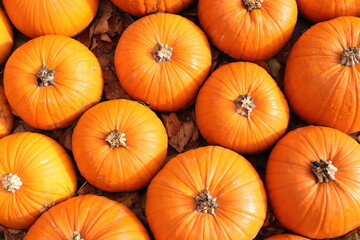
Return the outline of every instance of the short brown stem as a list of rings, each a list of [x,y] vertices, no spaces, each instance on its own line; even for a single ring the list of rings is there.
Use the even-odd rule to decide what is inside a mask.
[[[243,3],[245,7],[249,12],[255,9],[260,9],[264,0],[243,0]]]
[[[217,202],[217,198],[212,196],[210,193],[209,189],[205,189],[205,190],[194,197],[196,203],[196,207],[195,211],[198,212],[202,212],[200,213],[215,215],[215,210],[218,206]]]
[[[360,62],[360,49],[356,47],[348,47],[344,49],[340,57],[340,64],[344,66],[348,66],[352,67],[356,65],[356,64]]]
[[[165,44],[159,43],[157,43],[154,49],[154,50],[151,51],[153,57],[158,64],[164,62],[169,61],[171,60],[172,52],[173,48],[172,48]]]
[[[81,236],[79,232],[75,231],[74,230],[73,237],[69,240],[83,240],[85,239],[81,238]]]
[[[331,160],[325,161],[320,159],[320,160],[311,162],[311,168],[314,174],[316,175],[318,184],[325,182],[329,182],[331,180],[335,180],[335,173],[339,170],[333,165]]]
[[[5,175],[0,179],[1,181],[2,179],[2,188],[7,191],[11,193],[14,193],[19,190],[22,185],[22,183],[20,177],[16,174],[10,173]]]
[[[40,87],[46,87],[51,85],[55,85],[54,79],[55,71],[53,70],[48,69],[46,65],[43,63],[41,68],[40,71],[35,74],[37,78],[39,88]]]
[[[236,105],[236,113],[237,113],[247,118],[250,118],[250,115],[254,108],[256,107],[254,103],[254,99],[250,97],[250,93],[249,93],[245,95],[240,95],[239,98],[235,99],[234,102]]]
[[[111,148],[118,147],[126,147],[126,140],[125,133],[123,133],[117,130],[115,130],[111,132],[105,137],[105,141],[108,142]]]

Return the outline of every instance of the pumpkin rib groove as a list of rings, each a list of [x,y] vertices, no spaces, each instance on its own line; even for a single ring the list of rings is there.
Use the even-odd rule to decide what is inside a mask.
[[[216,222],[216,226],[218,226],[222,231],[224,235],[225,233],[225,237],[226,236],[228,240],[231,240],[231,238],[225,229],[225,228],[221,220],[220,219],[220,218],[215,217],[214,220]],[[243,229],[237,228],[241,230],[242,233],[242,230]]]
[[[271,19],[273,23],[272,26],[275,26],[279,32],[281,34],[278,36],[281,36],[284,43],[285,41],[286,43],[283,33],[281,30],[281,29],[277,23],[276,22],[273,16],[267,11],[262,11],[262,13],[266,13],[267,16]]]

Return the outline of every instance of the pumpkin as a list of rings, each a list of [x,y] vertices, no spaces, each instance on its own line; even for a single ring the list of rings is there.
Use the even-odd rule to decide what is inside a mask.
[[[11,25],[2,9],[0,8],[0,56],[0,65],[4,63],[9,55],[11,51],[13,43],[13,33]]]
[[[25,132],[10,135],[0,139],[0,207],[1,211],[0,218],[0,224],[8,228],[23,229],[30,227],[41,214],[49,208],[58,203],[72,196],[76,190],[77,182],[74,166],[71,159],[62,147],[54,140],[41,134],[35,133]]]
[[[10,107],[5,96],[4,90],[2,86],[0,86],[0,138],[1,138],[9,134],[10,134],[11,131],[13,126],[14,118]]]
[[[18,48],[10,57],[5,67],[4,76],[4,86],[6,96],[11,106],[19,116],[28,124],[33,127],[45,130],[50,130],[67,127],[71,124],[85,111],[99,101],[101,97],[103,86],[102,71],[99,63],[96,57],[81,43],[73,39],[62,36],[48,35],[31,40]]]
[[[342,235],[359,226],[360,222],[360,146],[354,139],[342,132],[328,127],[309,126],[291,131],[278,142],[270,154],[266,170],[266,185],[270,202],[276,217],[285,227],[294,232],[310,238],[332,238]]]
[[[29,230],[24,239],[25,240],[62,240],[66,239],[75,240],[91,239],[104,240],[116,240],[120,239],[135,240],[148,240],[150,239],[144,227],[136,217],[127,207],[120,203],[101,196],[89,195],[82,195],[84,196],[75,197],[65,201],[53,207],[42,215]]]
[[[233,58],[250,61],[263,60],[268,59],[276,54],[286,43],[290,38],[295,27],[297,19],[297,6],[295,0],[233,0],[199,0],[198,9],[198,15],[201,26],[211,41],[217,48]]]
[[[300,117],[310,124],[332,127],[347,133],[360,131],[360,62],[360,19],[355,17],[340,17],[329,21],[318,23],[304,33],[295,44],[287,61],[284,80],[284,86],[285,94],[293,111]]]
[[[163,111],[175,111],[188,105],[194,98],[199,88],[207,76],[211,65],[211,51],[206,37],[200,29],[192,22],[183,17],[177,15],[165,13],[146,16],[136,21],[125,30],[120,39],[115,52],[114,61],[117,75],[124,90],[134,99],[143,101],[149,104],[152,109]]]
[[[195,112],[197,124],[202,135],[209,144],[217,144],[241,153],[248,154],[253,154],[261,152],[269,148],[284,135],[288,125],[289,119],[289,111],[287,103],[281,91],[270,75],[262,68],[254,63],[244,62],[237,62],[228,64],[222,66],[212,73],[200,90],[196,101]]]
[[[297,235],[289,234],[276,234],[278,235],[274,235],[263,240],[309,240],[308,238],[302,237]]]
[[[162,1],[152,0],[134,0],[130,1],[116,0],[111,0],[113,3],[121,9],[131,14],[139,17],[142,16],[155,12],[160,12],[177,13],[185,9],[193,2],[195,1],[191,0],[166,0]]]
[[[169,161],[164,167],[154,178],[149,185],[146,197],[146,206],[145,210],[147,219],[152,232],[157,240],[166,240],[171,239],[175,240],[186,239],[190,240],[223,239],[249,240],[254,238],[263,224],[267,210],[266,196],[263,184],[256,171],[247,160],[235,152],[218,146],[207,146],[187,151],[178,155]]]
[[[74,157],[81,174],[86,178],[89,183],[102,190],[113,192],[137,190],[148,185],[153,176],[158,172],[163,165],[166,157],[168,140],[165,128],[156,114],[147,107],[137,102],[123,99],[102,102],[85,112],[78,122],[74,130],[72,138],[72,148]]]
[[[11,21],[18,30],[27,36],[33,38],[45,35],[61,35],[70,37],[76,35],[85,29],[93,19],[95,17],[99,4],[99,0],[25,0],[27,1],[19,0],[2,0],[3,4],[8,15]]]

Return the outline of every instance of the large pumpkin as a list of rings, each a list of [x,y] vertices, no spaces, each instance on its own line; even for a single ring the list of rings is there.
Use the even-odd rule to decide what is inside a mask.
[[[276,234],[278,235],[274,235],[263,240],[309,240],[308,238],[302,237],[297,235],[289,234]]]
[[[72,196],[76,189],[77,183],[74,166],[71,159],[62,147],[54,140],[41,134],[25,132],[10,135],[0,139],[0,207],[1,211],[0,218],[0,225],[10,228],[21,229],[27,228],[34,223],[37,218],[45,211],[56,204]]]
[[[329,126],[348,133],[360,131],[360,37],[360,18],[352,17],[340,17],[329,21],[318,23],[304,33],[296,43],[293,48],[287,61],[284,83],[285,93],[291,107],[295,113],[306,121],[311,124]]]
[[[256,171],[246,159],[231,150],[216,146],[206,146],[183,153],[170,160],[151,182],[148,188],[146,199],[146,217],[156,240],[181,240],[185,239],[192,240],[225,239],[249,240],[254,238],[263,224],[266,214],[266,194],[262,183]]]
[[[81,43],[73,39],[62,36],[48,35],[31,40],[18,48],[10,57],[5,67],[4,76],[4,82],[5,94],[11,106],[20,117],[27,123],[33,127],[46,130],[50,130],[67,127],[71,124],[85,111],[101,99],[103,86],[102,71],[97,58]]]
[[[198,16],[202,27],[212,43],[219,49],[233,58],[251,61],[268,59],[277,53],[286,43],[290,38],[295,27],[297,19],[297,6],[295,0],[204,0],[200,0],[198,6]]]
[[[132,240],[148,240],[150,239],[144,227],[132,212],[125,206],[120,203],[101,196],[90,195],[86,195],[70,199],[53,207],[42,215],[29,230],[24,239],[25,240],[76,240],[117,240],[121,239]]]
[[[9,21],[6,16],[2,9],[0,7],[0,65],[4,63],[9,55],[11,51],[13,43],[13,33],[12,28]]]
[[[4,90],[2,86],[0,86],[0,138],[1,138],[9,134],[10,134],[11,131],[13,126],[14,117],[13,117],[11,109],[5,96]]]
[[[266,184],[271,205],[277,219],[287,228],[296,233],[312,238],[331,238],[342,235],[359,226],[360,222],[360,145],[349,136],[335,129],[324,127],[309,126],[294,130],[289,133],[276,144],[270,155],[266,171]]]
[[[160,169],[163,166],[167,151],[167,136],[166,131],[161,121],[154,112],[140,103],[128,100],[113,100],[100,103],[84,113],[78,122],[74,130],[72,138],[72,148],[76,163],[82,175],[93,185],[100,189],[107,191],[130,191],[139,189],[147,185],[153,177]]]
[[[11,21],[20,32],[32,38],[44,35],[61,35],[70,37],[79,33],[85,29],[93,19],[95,17],[99,4],[99,0],[19,0],[3,0],[2,2]]]
[[[122,35],[117,46],[114,58],[116,72],[122,86],[131,97],[137,100],[141,100],[147,102],[152,109],[163,111],[174,111],[186,106],[193,100],[199,88],[207,76],[211,65],[211,54],[209,45],[205,35],[194,23],[181,16],[165,13],[160,13],[143,17],[128,27]]]
[[[287,103],[281,91],[278,87],[276,83],[266,71],[256,64],[245,62],[237,62],[224,65],[212,73],[199,92],[196,102],[195,114],[197,123],[201,133],[208,143],[220,145],[245,154],[253,154],[258,153],[272,146],[285,132],[287,128],[289,120],[289,111]]]

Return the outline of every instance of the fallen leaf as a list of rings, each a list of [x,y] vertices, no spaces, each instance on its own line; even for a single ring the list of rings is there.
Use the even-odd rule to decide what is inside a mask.
[[[109,57],[105,55],[107,54],[104,54],[98,57],[98,59],[100,64],[103,69],[107,68],[106,67],[110,62],[109,58],[107,58]]]
[[[277,77],[282,66],[281,65],[277,60],[278,59],[272,58],[267,61],[267,65],[270,71],[268,71],[273,78],[276,78]]]
[[[12,133],[30,132],[41,133],[43,132],[39,129],[34,128],[30,126],[22,120],[20,119],[16,119],[14,123],[14,129]]]
[[[270,69],[268,65],[265,61],[255,61],[257,62],[253,62],[263,68],[270,74]]]
[[[7,240],[22,240],[26,234],[26,231],[24,230],[10,229],[6,229],[2,232],[4,232],[4,239]]]
[[[121,34],[123,31],[122,22],[122,18],[121,14],[117,11],[113,11],[112,15],[108,21],[109,27],[108,33],[110,36],[114,36],[116,34]]]
[[[176,114],[177,113],[171,113],[168,116],[163,114],[161,116],[162,119],[168,135],[170,137],[176,136],[178,132],[179,132],[181,127],[181,123],[178,118]]]
[[[130,98],[123,88],[120,85],[119,81],[115,80],[117,81],[112,81],[105,85],[104,89],[106,98],[107,100],[120,99],[130,99]]]
[[[193,122],[191,121],[187,122],[181,122],[181,126],[179,131],[178,132],[175,136],[169,137],[169,144],[179,152],[183,152],[185,146],[189,141],[193,134],[195,127]]]
[[[71,151],[72,149],[72,138],[73,128],[69,127],[63,135],[59,137],[59,141],[58,139],[60,145],[61,145],[65,148]]]
[[[104,193],[103,196],[105,196],[111,199],[121,203],[125,205],[126,207],[131,208],[134,204],[139,203],[140,199],[140,194],[137,190],[136,192],[131,192],[113,193]]]
[[[356,132],[349,134],[348,135],[358,142],[360,143],[360,131],[358,132]]]
[[[103,78],[105,83],[108,83],[112,81],[118,81],[115,73],[111,70],[104,70],[103,73]]]
[[[95,23],[94,34],[99,34],[108,32],[109,28],[108,20],[109,20],[112,15],[112,13],[114,10],[113,4],[109,1],[100,1],[99,11],[100,17],[100,19]]]

